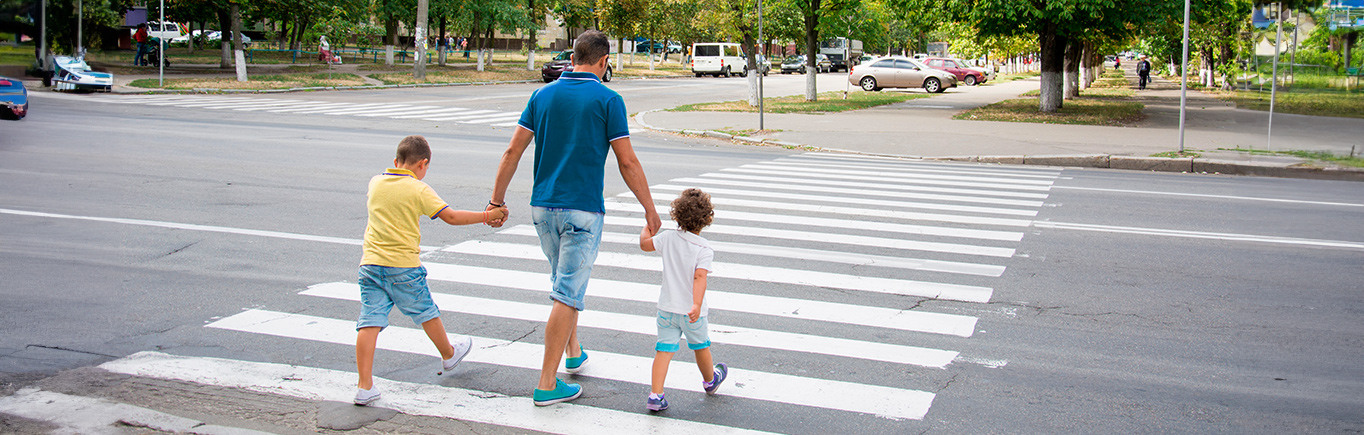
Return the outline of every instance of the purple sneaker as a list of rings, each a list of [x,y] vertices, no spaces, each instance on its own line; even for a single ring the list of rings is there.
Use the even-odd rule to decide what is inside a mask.
[[[664,410],[668,408],[668,402],[667,402],[664,394],[657,395],[657,398],[651,393],[646,403],[646,408],[651,411],[655,411],[655,412]]]
[[[727,376],[727,366],[723,363],[717,363],[715,366],[712,382],[703,382],[703,387],[707,394],[713,395],[720,385],[724,381]]]

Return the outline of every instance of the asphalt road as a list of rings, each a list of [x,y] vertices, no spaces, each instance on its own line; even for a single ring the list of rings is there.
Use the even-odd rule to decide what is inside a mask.
[[[717,225],[704,236],[724,244],[712,290],[717,358],[733,367],[733,381],[712,398],[695,391],[685,354],[670,375],[687,386],[668,390],[674,408],[658,418],[643,411],[646,373],[627,370],[652,355],[652,333],[624,325],[653,314],[649,296],[628,293],[659,278],[620,237],[638,233],[632,198],[616,198],[597,270],[588,312],[603,316],[581,332],[596,361],[581,377],[587,393],[571,407],[667,426],[692,422],[771,432],[1343,432],[1364,430],[1363,342],[1364,192],[1356,183],[1047,168],[959,165],[804,153],[636,131],[632,137],[660,205],[677,193],[671,186],[700,185],[717,197]],[[301,366],[351,374],[354,303],[318,284],[354,282],[367,179],[387,166],[400,137],[423,133],[436,148],[427,182],[456,208],[479,209],[488,196],[494,169],[513,127],[463,121],[362,115],[458,107],[494,117],[518,111],[535,84],[229,97],[195,96],[177,100],[99,95],[36,95],[28,119],[0,125],[0,290],[0,374],[6,394],[64,371],[117,361],[139,352]],[[441,302],[448,331],[480,337],[482,344],[456,372],[437,378],[429,349],[402,350],[410,320],[394,316],[390,350],[380,351],[375,374],[387,380],[496,393],[524,401],[537,371],[517,365],[541,343],[540,291],[514,282],[545,270],[528,234],[529,152],[508,195],[513,220],[502,230],[425,223],[426,263],[461,268],[432,281],[433,292],[461,297]],[[743,98],[742,78],[616,81],[632,112],[696,102]],[[291,112],[247,111],[253,99],[361,104],[371,110],[335,115],[333,106]],[[802,76],[769,76],[774,93],[799,93]],[[138,402],[176,415],[190,405],[165,399]],[[582,420],[567,419],[542,431],[581,431]],[[607,198],[629,189],[608,169]],[[24,431],[23,419],[4,417],[2,426]],[[922,324],[908,320],[916,315],[942,315]],[[965,330],[924,331],[965,322]],[[277,421],[261,430],[301,427]],[[821,77],[835,87],[842,73]],[[347,391],[325,399],[346,402]],[[922,415],[913,409],[928,394]]]

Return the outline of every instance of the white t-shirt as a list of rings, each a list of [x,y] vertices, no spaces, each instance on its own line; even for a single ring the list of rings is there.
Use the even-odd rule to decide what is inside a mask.
[[[714,254],[706,239],[692,233],[680,229],[662,231],[651,239],[655,248],[661,254],[663,261],[663,276],[658,307],[662,311],[679,314],[688,314],[691,310],[693,299],[693,286],[695,270],[700,268],[712,272],[711,265]],[[703,299],[700,316],[708,316],[708,303]]]

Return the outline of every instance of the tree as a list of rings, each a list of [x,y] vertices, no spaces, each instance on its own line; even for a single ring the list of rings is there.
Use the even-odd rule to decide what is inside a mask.
[[[813,55],[818,52],[820,18],[828,14],[834,14],[852,8],[859,4],[860,0],[794,0],[801,12],[804,25],[804,39],[807,56],[806,70],[810,72],[806,75],[806,83],[805,100],[810,101],[817,101],[816,68],[817,56]]]

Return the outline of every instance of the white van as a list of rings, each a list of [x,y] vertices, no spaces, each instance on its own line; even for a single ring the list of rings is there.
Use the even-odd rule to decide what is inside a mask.
[[[693,43],[691,50],[692,55],[691,62],[691,70],[698,77],[707,74],[728,77],[732,74],[736,74],[742,76],[746,75],[747,67],[747,60],[743,53],[739,44],[731,43]]]

